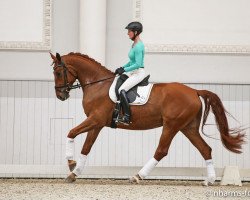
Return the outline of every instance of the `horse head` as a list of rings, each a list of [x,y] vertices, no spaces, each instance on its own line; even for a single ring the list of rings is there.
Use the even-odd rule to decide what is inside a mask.
[[[70,90],[74,87],[73,84],[76,80],[77,79],[77,75],[72,66],[68,64],[67,63],[66,58],[64,61],[63,57],[61,57],[59,53],[58,54],[57,52],[55,57],[52,53],[50,53],[52,60],[53,58],[53,64],[52,62],[54,73],[55,90],[57,98],[63,101],[69,98],[70,95],[69,94]]]

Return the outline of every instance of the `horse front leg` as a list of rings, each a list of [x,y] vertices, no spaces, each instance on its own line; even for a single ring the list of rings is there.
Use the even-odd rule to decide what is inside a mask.
[[[66,179],[65,181],[69,183],[71,183],[75,181],[77,176],[79,176],[82,172],[84,168],[86,162],[87,156],[89,153],[98,136],[100,131],[103,128],[95,128],[97,129],[92,129],[92,130],[88,132],[87,136],[82,149],[81,154],[78,159],[77,164],[75,161],[75,167],[71,169],[71,173],[69,175]],[[70,165],[69,166],[70,168]]]
[[[66,141],[66,159],[68,160],[68,164],[70,171],[73,171],[76,165],[76,163],[73,159],[74,140],[75,137],[80,134],[91,130],[99,126],[99,123],[94,118],[90,116],[91,117],[89,117],[79,125],[71,130],[68,135]]]

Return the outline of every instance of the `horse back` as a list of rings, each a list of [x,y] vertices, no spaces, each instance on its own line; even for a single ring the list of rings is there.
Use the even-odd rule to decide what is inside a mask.
[[[154,84],[154,88],[155,90],[159,90],[165,95],[172,95],[172,97],[181,97],[179,96],[188,97],[192,96],[194,97],[198,97],[197,90],[190,87],[184,84],[176,82],[171,82],[173,83],[158,83]]]
[[[152,90],[151,99],[149,99],[153,104],[157,104],[163,106],[168,109],[171,110],[177,110],[181,111],[182,109],[186,109],[188,108],[198,110],[201,108],[201,102],[198,95],[197,90],[190,87],[184,84],[176,82],[172,82],[174,83],[160,83],[154,84],[154,86]],[[163,109],[163,107],[160,108]]]

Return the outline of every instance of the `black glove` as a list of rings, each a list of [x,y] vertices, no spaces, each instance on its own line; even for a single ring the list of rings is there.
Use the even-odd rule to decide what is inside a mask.
[[[125,71],[123,67],[120,67],[115,70],[115,75],[119,74],[120,75],[124,73]]]

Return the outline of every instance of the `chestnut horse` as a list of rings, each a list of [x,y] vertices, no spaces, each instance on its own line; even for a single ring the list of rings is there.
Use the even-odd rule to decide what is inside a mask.
[[[222,143],[230,152],[241,153],[241,147],[244,140],[244,135],[240,129],[229,129],[226,112],[219,97],[210,91],[193,89],[185,85],[178,83],[159,83],[154,84],[148,102],[142,106],[131,106],[132,122],[129,126],[118,124],[117,128],[133,130],[143,130],[155,128],[163,126],[163,128],[159,143],[153,158],[146,164],[139,173],[130,180],[138,182],[141,179],[145,178],[159,161],[168,154],[168,150],[172,140],[178,131],[182,132],[198,150],[206,161],[213,159],[211,155],[212,150],[208,144],[204,141],[199,132],[199,128],[201,123],[202,131],[211,107],[215,117],[217,127],[220,133]],[[65,181],[72,182],[76,180],[76,176],[80,175],[85,164],[86,157],[89,153],[91,148],[103,127],[111,127],[112,115],[115,105],[109,97],[109,89],[115,76],[115,74],[90,57],[79,53],[70,53],[61,57],[57,52],[56,56],[51,54],[54,66],[54,73],[56,96],[63,101],[69,97],[70,90],[77,87],[81,87],[84,94],[82,103],[87,119],[71,130],[68,134],[66,145],[66,156],[68,160],[68,164],[71,172]],[[73,159],[73,152],[74,138],[84,132],[88,133],[81,152],[81,157],[76,163]],[[210,166],[210,173],[208,169],[208,178],[215,179],[215,173],[213,167]],[[203,113],[202,111],[202,104],[199,97],[203,97],[205,106]],[[77,78],[81,85],[73,85]]]

